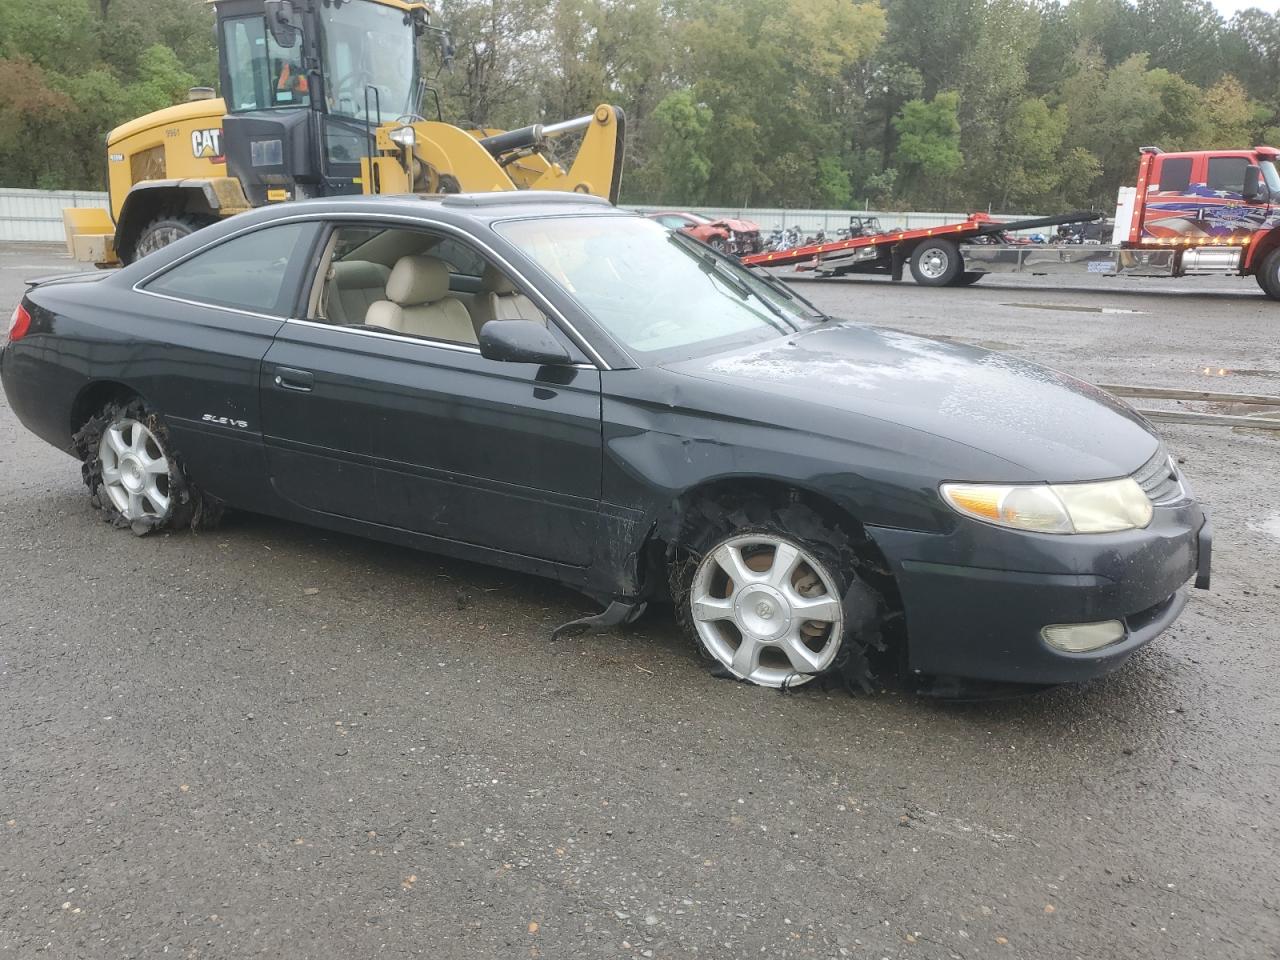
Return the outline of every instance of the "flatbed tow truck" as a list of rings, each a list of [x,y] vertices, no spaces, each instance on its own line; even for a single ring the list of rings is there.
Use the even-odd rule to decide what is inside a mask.
[[[965,286],[990,273],[1017,272],[1039,275],[1082,273],[1156,277],[1207,275],[1253,276],[1267,296],[1280,301],[1280,176],[1276,164],[1280,150],[1262,145],[1253,149],[1166,153],[1155,147],[1142,147],[1136,187],[1120,187],[1111,244],[1065,245],[1000,242],[1011,232],[1101,219],[1101,214],[1081,212],[1005,223],[978,212],[961,223],[816,244],[742,257],[745,265],[811,271],[820,278],[862,273],[885,273],[900,281],[908,265],[916,282],[928,286]]]

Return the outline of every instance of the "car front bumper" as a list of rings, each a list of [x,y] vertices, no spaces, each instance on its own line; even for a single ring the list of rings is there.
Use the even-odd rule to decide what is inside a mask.
[[[1188,581],[1208,589],[1213,530],[1200,506],[1194,502],[1174,507],[1160,507],[1147,529],[1107,535],[1059,536],[1023,533],[965,520],[948,536],[869,526],[868,532],[891,564],[902,598],[906,618],[909,668],[919,674],[1044,685],[1081,681],[1112,671],[1174,622],[1186,604]],[[1123,639],[1088,653],[1069,653],[1051,646],[1040,634],[1046,625],[1087,623],[1120,619],[1126,627]]]

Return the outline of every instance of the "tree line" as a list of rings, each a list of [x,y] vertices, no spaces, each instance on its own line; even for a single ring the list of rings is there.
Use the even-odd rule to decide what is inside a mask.
[[[1249,8],[1227,21],[1205,0],[539,0],[448,0],[440,19],[452,34],[456,57],[447,69],[432,52],[423,66],[439,88],[447,120],[503,128],[577,116],[605,100],[623,107],[628,117],[628,152],[623,201],[681,205],[1052,210],[1092,206],[1108,209],[1120,184],[1131,182],[1140,145],[1171,149],[1241,147],[1280,141],[1280,15]],[[103,184],[105,134],[113,125],[182,99],[189,86],[215,84],[217,59],[208,4],[193,0],[0,0],[0,186],[95,188]]]

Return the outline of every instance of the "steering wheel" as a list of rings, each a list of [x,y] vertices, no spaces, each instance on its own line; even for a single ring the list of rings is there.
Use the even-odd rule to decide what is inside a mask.
[[[347,75],[336,87],[334,94],[335,102],[341,102],[345,97],[353,104],[353,108],[364,108],[364,103],[363,99],[357,104],[355,93],[365,91],[372,84],[374,77],[368,71],[360,70]]]

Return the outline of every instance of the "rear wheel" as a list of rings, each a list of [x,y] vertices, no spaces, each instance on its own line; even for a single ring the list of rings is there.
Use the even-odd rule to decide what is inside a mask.
[[[221,503],[197,490],[173,452],[168,433],[159,415],[140,399],[110,402],[74,435],[75,448],[82,460],[82,474],[93,503],[108,522],[143,535],[151,530],[212,525],[221,514]]]
[[[161,215],[144,227],[134,245],[133,260],[139,259],[195,232],[203,227],[215,222],[214,218],[190,214]]]
[[[951,284],[962,272],[963,262],[958,246],[950,240],[926,240],[912,250],[910,266],[913,277],[917,283],[927,286],[941,286]]]
[[[960,273],[952,282],[952,286],[969,286],[979,281],[987,274],[986,273],[965,271]]]

